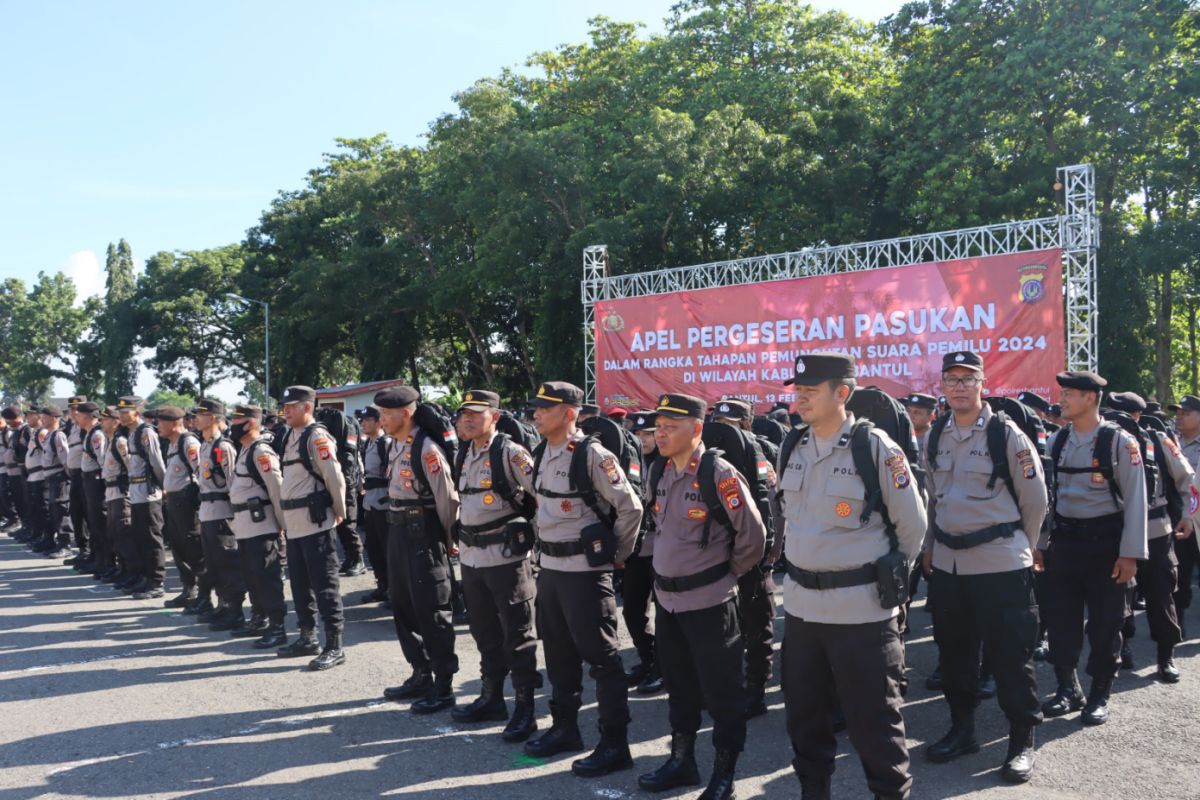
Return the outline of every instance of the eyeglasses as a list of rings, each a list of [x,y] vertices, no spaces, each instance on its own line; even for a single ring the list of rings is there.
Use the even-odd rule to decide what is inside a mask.
[[[943,377],[941,382],[943,386],[947,387],[968,388],[973,388],[981,384],[984,380],[979,376],[971,376],[967,377]]]

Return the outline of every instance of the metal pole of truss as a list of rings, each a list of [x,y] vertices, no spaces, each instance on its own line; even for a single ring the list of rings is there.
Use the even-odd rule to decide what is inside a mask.
[[[596,301],[607,298],[608,258],[607,245],[593,245],[585,248],[583,255],[583,279],[581,283],[581,292],[583,304],[583,327],[585,370],[584,393],[589,402],[595,402],[596,365],[595,360],[595,327],[594,308]]]
[[[1098,365],[1096,270],[1096,256],[1099,245],[1099,221],[1096,211],[1095,174],[1092,164],[1083,164],[1059,168],[1057,172],[1063,193],[1064,213],[1060,218],[1065,298],[1067,368],[1073,370],[1096,370]]]

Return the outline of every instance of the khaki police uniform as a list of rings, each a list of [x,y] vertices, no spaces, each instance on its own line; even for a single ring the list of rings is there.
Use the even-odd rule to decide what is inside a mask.
[[[128,470],[128,431],[122,426],[116,429],[109,444],[105,450],[102,474],[105,480],[106,524],[114,554],[119,560],[120,573],[124,575],[142,574],[141,555],[132,529],[132,511],[129,497],[130,489]]]
[[[207,598],[210,591],[214,591],[230,615],[241,616],[246,593],[246,587],[240,564],[237,542],[230,524],[234,514],[229,497],[229,490],[236,453],[233,443],[223,434],[216,438],[206,439],[200,446],[196,476],[199,487],[199,504],[198,517],[201,536],[203,571],[199,573],[198,590],[201,598]]]
[[[186,432],[179,435],[174,442],[169,442],[165,459],[164,492],[165,529],[167,540],[186,595],[196,595],[205,570],[203,546],[199,520],[199,492],[198,477],[201,442],[193,433]]]
[[[42,475],[44,479],[49,528],[46,539],[47,544],[60,551],[70,545],[73,532],[69,506],[71,490],[70,478],[66,470],[66,463],[69,456],[69,447],[66,434],[60,428],[47,432],[42,445]]]
[[[376,437],[366,439],[363,449],[363,487],[362,506],[365,546],[378,589],[385,594],[388,590],[387,552],[388,530],[387,514],[388,508],[388,483],[389,451],[392,441],[390,436],[380,433]]]
[[[112,565],[114,551],[108,532],[106,514],[106,489],[103,474],[103,468],[107,444],[107,438],[99,422],[84,432],[84,443],[81,448],[80,463],[81,482],[85,501],[85,510],[94,566],[91,571],[99,575]]]
[[[143,576],[152,587],[162,587],[165,576],[165,550],[163,536],[162,484],[165,476],[165,468],[162,458],[159,437],[150,425],[142,421],[127,439],[119,440],[117,446],[125,449],[130,484],[129,495],[133,535],[140,555]]]
[[[625,561],[623,578],[621,583],[622,599],[622,617],[638,654],[639,664],[625,673],[631,682],[638,682],[639,692],[648,693],[661,689],[662,683],[657,661],[651,603],[654,585],[653,558],[655,535],[654,514],[644,512],[640,530],[641,542],[636,551]],[[654,429],[656,419],[653,413],[646,412],[634,415],[634,432]],[[649,496],[648,481],[643,480],[641,499],[644,509],[652,508],[653,503]],[[643,457],[646,465],[652,464],[659,456],[656,448]]]
[[[79,550],[80,562],[87,560],[91,557],[92,546],[90,542],[91,532],[87,524],[86,503],[81,469],[83,442],[88,432],[72,421],[68,421],[63,431],[66,437],[68,450],[65,464],[69,482],[69,513],[76,546]],[[72,403],[72,407],[78,404]]]
[[[229,486],[229,498],[233,515],[230,524],[237,543],[241,570],[253,607],[265,616],[271,626],[283,626],[286,613],[283,582],[281,540],[283,512],[281,507],[282,475],[279,457],[266,439],[260,438],[243,447],[236,457]]]
[[[49,527],[49,516],[43,471],[43,447],[48,434],[47,429],[30,427],[30,437],[25,459],[26,487],[30,517],[34,534],[33,541],[35,545],[34,549],[45,548]]]
[[[1196,566],[1200,559],[1200,535],[1194,534],[1184,539],[1174,541],[1173,546],[1178,562],[1178,572],[1177,587],[1174,598],[1178,618],[1182,622],[1185,613],[1192,603]],[[1200,435],[1192,439],[1180,438],[1179,446],[1182,454],[1189,463],[1195,475],[1200,476]],[[1200,478],[1195,478],[1189,494],[1184,496],[1185,513],[1200,513]],[[1192,516],[1193,522],[1200,528],[1196,517]]]

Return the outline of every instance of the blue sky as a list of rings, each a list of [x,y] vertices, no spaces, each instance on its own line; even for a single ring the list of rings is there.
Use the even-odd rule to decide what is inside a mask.
[[[103,291],[102,257],[107,243],[125,237],[139,262],[158,250],[197,249],[237,242],[279,190],[296,188],[338,138],[387,132],[395,142],[418,143],[431,120],[454,109],[452,95],[479,78],[522,63],[527,54],[582,40],[592,15],[643,22],[657,32],[674,0],[455,0],[439,3],[391,2],[87,2],[34,3],[27,0],[0,0],[0,235],[3,246],[0,277],[16,276],[32,282],[39,271],[67,271],[84,294]],[[817,0],[813,4],[874,20],[898,10],[900,0]],[[138,387],[149,392],[155,381],[145,373]],[[232,399],[241,384],[217,389]]]

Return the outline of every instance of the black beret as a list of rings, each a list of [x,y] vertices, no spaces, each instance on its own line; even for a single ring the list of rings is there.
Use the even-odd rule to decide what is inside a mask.
[[[210,414],[216,416],[224,416],[226,412],[226,408],[223,402],[212,398],[200,398],[192,410],[193,414]]]
[[[1061,405],[1057,404],[1052,404],[1046,413],[1050,416],[1055,417],[1060,417],[1062,412]]]
[[[61,415],[62,411],[55,403],[47,403],[40,409],[40,413],[42,414],[56,417]]]
[[[402,408],[420,400],[420,394],[414,387],[402,385],[378,391],[373,398],[373,404],[380,408]]]
[[[142,412],[142,417],[146,420],[152,422],[157,422],[157,409],[147,409]]]
[[[900,402],[906,406],[912,406],[929,410],[934,410],[937,406],[937,399],[931,395],[919,393],[913,393],[900,398]]]
[[[370,419],[379,420],[381,415],[379,407],[374,405],[368,405],[358,410],[357,413],[360,419]]]
[[[79,412],[94,414],[98,411],[100,407],[97,403],[89,401],[83,401],[76,406],[76,410]]]
[[[766,416],[767,418],[778,422],[785,425],[790,423],[790,414],[788,408],[786,407],[778,407],[769,412]]]
[[[263,410],[260,406],[251,404],[235,404],[232,413],[232,417],[240,417],[252,419],[261,420],[263,414]]]
[[[116,407],[119,410],[138,410],[144,402],[144,399],[139,396],[134,395],[124,396],[119,398]]]
[[[1106,379],[1091,371],[1066,371],[1057,374],[1056,380],[1059,385],[1065,388],[1071,388],[1079,390],[1100,392],[1107,384]]]
[[[853,378],[857,375],[853,358],[843,353],[831,352],[815,352],[797,357],[794,369],[795,373],[793,377],[785,381],[784,385],[801,385],[814,386],[829,380]]]
[[[1156,401],[1146,400],[1146,411],[1152,413],[1157,413],[1162,411],[1162,404]]]
[[[954,367],[964,367],[976,371],[983,371],[984,367],[984,363],[982,357],[975,353],[968,351],[949,352],[943,357],[942,371],[944,372]]]
[[[294,385],[286,388],[281,398],[281,405],[300,402],[315,402],[316,397],[316,393],[314,389],[310,387],[302,385]]]
[[[1133,412],[1144,412],[1147,408],[1147,404],[1140,396],[1133,392],[1119,392],[1108,395],[1108,404],[1110,408],[1128,413]]]
[[[152,411],[158,420],[175,421],[183,419],[185,413],[183,409],[177,406],[171,405],[162,405]]]
[[[753,418],[752,409],[748,403],[738,398],[726,398],[717,402],[714,407],[713,414],[715,417],[732,419],[737,420],[748,420]]]
[[[549,381],[541,384],[535,397],[530,399],[530,404],[539,407],[551,407],[563,405],[579,408],[583,405],[584,393],[580,388],[568,382],[560,381]],[[590,413],[599,414],[598,406],[590,406]]]
[[[703,419],[707,406],[706,401],[694,396],[668,393],[660,396],[655,412],[657,415],[672,418],[692,418]]]
[[[98,413],[101,418],[114,420],[118,419],[117,409],[116,406],[111,405],[107,405]]]
[[[468,390],[465,394],[460,405],[460,409],[469,407],[473,409],[482,409],[487,408],[500,409],[500,399],[498,394],[494,392],[483,390]]]
[[[657,419],[657,413],[645,411],[640,411],[633,414],[634,428],[635,431],[652,431],[656,429]]]
[[[1043,413],[1048,412],[1050,405],[1049,401],[1036,393],[1027,391],[1019,393],[1016,399],[1020,402],[1027,406]]]
[[[1179,410],[1200,411],[1200,397],[1189,395],[1184,395],[1179,402]]]
[[[11,405],[0,411],[0,416],[7,420],[15,420],[22,416],[21,409],[17,406]]]

